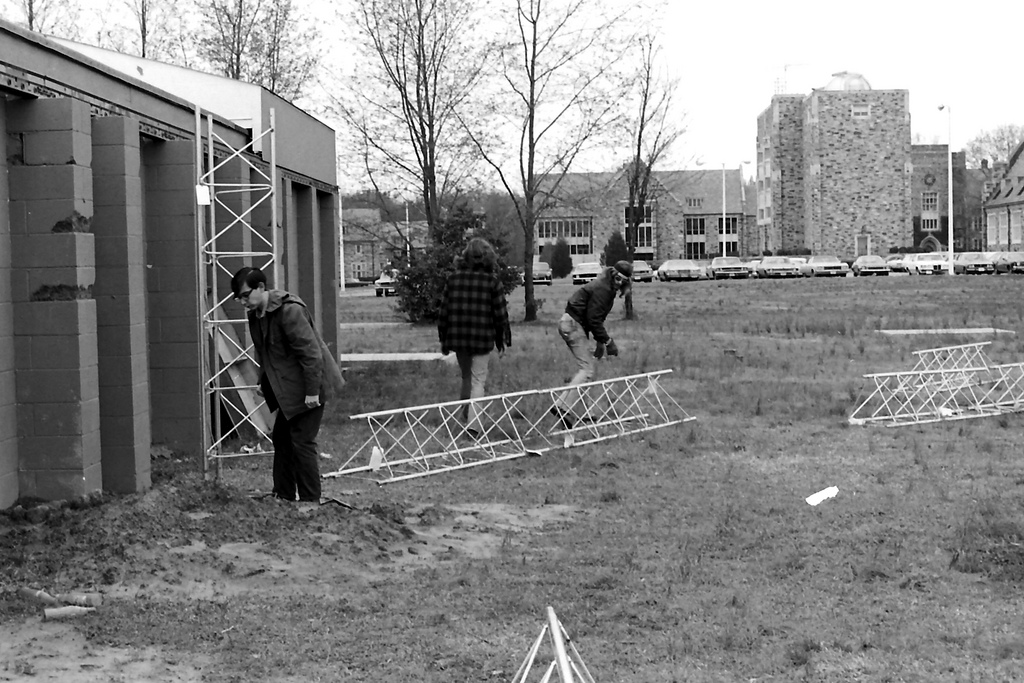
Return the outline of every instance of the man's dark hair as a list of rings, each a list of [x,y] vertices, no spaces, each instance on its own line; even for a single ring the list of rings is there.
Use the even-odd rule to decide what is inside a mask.
[[[251,289],[256,289],[261,283],[266,289],[266,277],[261,269],[246,266],[238,270],[234,275],[231,282],[232,291],[235,297],[238,297],[241,291],[243,282]]]

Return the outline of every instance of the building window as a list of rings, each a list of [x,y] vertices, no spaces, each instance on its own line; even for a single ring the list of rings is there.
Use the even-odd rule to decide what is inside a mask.
[[[922,212],[934,212],[938,211],[938,193],[931,191],[922,193]]]
[[[653,214],[651,205],[647,205],[642,207],[632,207],[626,206],[624,209],[624,230],[627,240],[629,236],[628,231],[630,227],[631,217],[636,217],[638,221],[636,236],[636,241],[633,247],[644,248],[652,248],[653,222]]]
[[[592,254],[591,238],[592,234],[592,218],[586,217],[561,217],[555,218],[541,219],[537,221],[537,255],[542,254],[544,246],[554,244],[559,238],[563,239],[568,243],[571,254]]]
[[[703,205],[703,198],[697,197],[686,197],[686,207],[689,208],[700,209]]]
[[[591,235],[592,218],[578,218],[541,219],[537,223],[537,239],[542,240],[554,240],[560,237],[564,238],[568,241],[574,238],[589,239]]]
[[[687,217],[685,220],[685,235],[705,235],[705,218],[701,217]]]
[[[921,223],[921,227],[923,231],[930,232],[936,231],[939,229],[938,220],[937,218],[922,218]]]
[[[871,104],[853,104],[851,107],[851,114],[852,118],[857,119],[869,118],[871,114]]]
[[[738,235],[738,224],[736,216],[726,216],[725,219],[724,231],[723,228],[723,217],[718,217],[719,235]]]
[[[652,222],[652,205],[647,205],[642,207],[624,207],[624,224],[628,225],[632,214],[639,214],[638,223],[643,224]]]
[[[700,260],[706,258],[705,243],[703,242],[689,242],[685,244],[685,258],[690,259],[696,259]]]

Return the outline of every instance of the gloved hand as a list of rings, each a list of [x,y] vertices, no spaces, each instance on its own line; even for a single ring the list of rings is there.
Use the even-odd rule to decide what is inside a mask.
[[[605,354],[605,344],[601,343],[597,343],[594,353],[594,358],[601,359]]]
[[[609,339],[606,345],[606,352],[609,357],[614,356],[618,356],[619,351],[613,339]]]

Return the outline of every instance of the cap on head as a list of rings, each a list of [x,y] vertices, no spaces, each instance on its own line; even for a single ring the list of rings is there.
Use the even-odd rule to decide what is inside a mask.
[[[632,264],[625,260],[621,260],[614,264],[615,271],[616,270],[627,278],[632,278],[633,269]]]

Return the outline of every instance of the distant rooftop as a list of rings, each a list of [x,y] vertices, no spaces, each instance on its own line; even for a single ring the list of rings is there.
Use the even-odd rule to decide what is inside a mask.
[[[852,72],[843,71],[843,72],[834,73],[832,80],[821,89],[827,91],[845,91],[868,90],[872,89],[866,78],[860,74]]]

